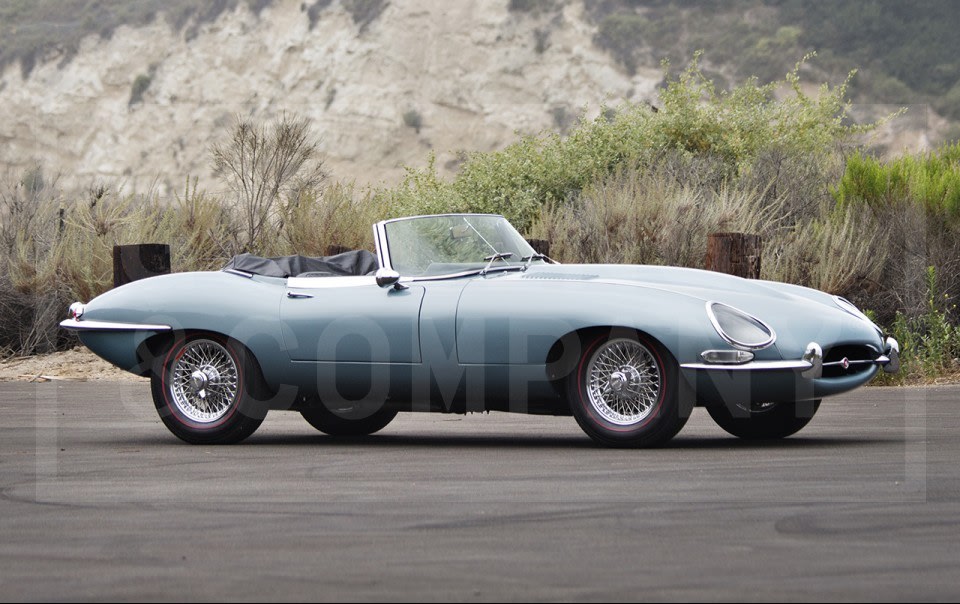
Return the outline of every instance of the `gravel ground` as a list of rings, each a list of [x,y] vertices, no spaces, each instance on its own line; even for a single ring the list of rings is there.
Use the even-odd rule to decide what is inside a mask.
[[[77,347],[71,350],[45,355],[39,355],[27,357],[15,357],[0,361],[0,382],[18,381],[41,382],[57,380],[72,381],[118,381],[129,382],[146,381],[146,378],[139,377],[115,367],[101,359],[85,348]]]

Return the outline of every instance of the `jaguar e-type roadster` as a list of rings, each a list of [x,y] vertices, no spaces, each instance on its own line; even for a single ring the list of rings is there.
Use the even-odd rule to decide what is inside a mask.
[[[312,426],[329,435],[368,435],[385,427],[399,412],[426,411],[454,413],[497,411],[573,416],[588,436],[604,446],[645,447],[664,444],[682,428],[694,406],[704,406],[723,429],[744,439],[774,439],[792,435],[810,422],[823,397],[843,393],[868,382],[879,370],[898,371],[898,346],[849,301],[804,287],[683,268],[627,265],[562,265],[535,251],[501,215],[455,214],[393,219],[374,225],[376,256],[363,249],[325,258],[237,256],[221,271],[163,275],[120,286],[85,304],[74,303],[62,327],[76,331],[84,345],[115,365],[151,379],[153,401],[165,426],[189,443],[233,443],[252,435],[270,409],[297,410]]]

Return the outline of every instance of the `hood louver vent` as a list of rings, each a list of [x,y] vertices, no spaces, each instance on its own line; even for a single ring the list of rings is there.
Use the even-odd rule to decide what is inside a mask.
[[[557,273],[544,272],[537,272],[524,275],[524,279],[552,280],[575,281],[583,281],[596,279],[599,275],[583,274]]]

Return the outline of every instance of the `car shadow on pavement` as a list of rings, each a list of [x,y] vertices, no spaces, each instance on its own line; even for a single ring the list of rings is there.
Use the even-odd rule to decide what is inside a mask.
[[[240,446],[384,447],[433,448],[508,448],[523,449],[556,448],[610,450],[595,444],[588,437],[579,435],[521,436],[506,434],[478,435],[453,435],[447,436],[432,434],[417,435],[413,434],[395,435],[383,434],[355,437],[334,437],[321,434],[293,435],[275,435],[264,434],[253,436]],[[673,439],[661,447],[649,450],[716,449],[811,449],[837,447],[858,447],[890,444],[891,440],[863,438],[810,437],[795,437],[786,439],[745,441],[734,437],[680,437]]]

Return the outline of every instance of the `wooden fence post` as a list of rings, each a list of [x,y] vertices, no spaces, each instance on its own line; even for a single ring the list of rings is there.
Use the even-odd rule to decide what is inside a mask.
[[[136,244],[132,245],[118,245],[113,248],[114,287],[145,278],[163,274],[169,274],[171,270],[169,245],[163,244]]]
[[[741,233],[714,233],[708,235],[707,250],[705,261],[705,269],[753,279],[760,278],[762,240],[761,236]]]
[[[528,242],[535,252],[545,255],[549,257],[550,253],[550,241],[542,239],[527,239]]]
[[[328,245],[325,250],[325,256],[332,256],[347,252],[352,249],[341,245]]]

